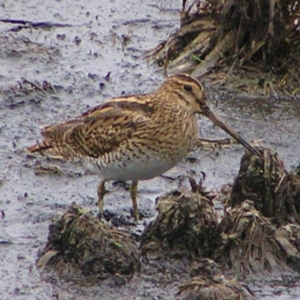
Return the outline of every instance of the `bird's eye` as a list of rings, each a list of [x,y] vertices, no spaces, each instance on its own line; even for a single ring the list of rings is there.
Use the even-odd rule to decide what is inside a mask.
[[[192,92],[192,86],[190,85],[184,85],[183,87],[185,91],[190,92]]]

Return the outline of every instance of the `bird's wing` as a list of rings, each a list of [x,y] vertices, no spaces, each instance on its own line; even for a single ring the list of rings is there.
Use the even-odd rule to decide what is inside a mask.
[[[49,151],[55,155],[61,156],[67,158],[87,156],[97,158],[118,148],[123,141],[130,139],[133,133],[146,128],[155,110],[151,104],[144,95],[137,97],[124,97],[108,100],[78,117],[65,122],[44,127],[42,133],[45,140],[27,149],[32,152],[38,152]]]

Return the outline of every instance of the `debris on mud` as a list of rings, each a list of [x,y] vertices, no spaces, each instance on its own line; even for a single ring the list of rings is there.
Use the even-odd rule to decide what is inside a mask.
[[[157,204],[158,216],[147,226],[142,235],[141,240],[141,249],[143,254],[159,251],[160,255],[165,255],[169,257],[180,257],[185,256],[190,257],[203,257],[210,256],[214,250],[219,239],[216,233],[216,228],[218,223],[217,216],[214,211],[212,202],[207,193],[200,194],[198,189],[195,186],[195,182],[191,181],[191,185],[194,191],[176,190],[169,193],[157,199]]]
[[[296,249],[294,245],[295,243],[295,235],[299,234],[300,227],[295,225],[288,225],[288,229],[282,228],[276,230],[276,226],[271,223],[270,219],[263,217],[261,213],[254,208],[254,204],[251,200],[246,200],[226,213],[218,227],[219,234],[221,234],[223,241],[223,246],[218,249],[215,254],[215,260],[223,262],[237,274],[241,273],[245,276],[254,273],[270,273],[273,271],[287,271],[291,267],[295,267],[295,262],[300,267],[300,248]],[[292,234],[291,228],[297,228]]]
[[[0,103],[0,109],[2,105],[3,105],[11,109],[14,109],[20,106],[27,104],[32,104],[36,105],[42,103],[45,99],[46,95],[54,98],[56,97],[57,91],[61,87],[57,86],[53,86],[52,84],[45,80],[42,82],[34,81],[30,81],[24,78],[22,78],[18,83],[5,88],[5,90],[0,87],[0,91],[3,95],[3,103]]]
[[[191,178],[191,191],[175,191],[168,193],[157,200],[158,216],[146,228],[141,237],[141,254],[150,255],[154,253],[159,257],[168,259],[184,257],[190,260],[197,258],[213,258],[225,267],[245,277],[250,274],[265,273],[270,273],[274,271],[290,271],[291,268],[300,271],[300,246],[299,242],[300,226],[291,222],[296,220],[292,212],[297,212],[298,204],[295,195],[300,194],[290,187],[295,187],[295,175],[288,174],[283,167],[283,163],[275,152],[267,149],[262,149],[260,157],[245,153],[241,161],[240,171],[228,196],[231,208],[227,207],[220,222],[209,193],[202,188],[202,180],[199,185]],[[289,178],[294,178],[291,183]]]
[[[19,82],[20,88],[21,89],[25,91],[26,90],[28,94],[29,92],[37,90],[43,92],[49,91],[55,93],[56,93],[56,91],[54,87],[50,82],[46,81],[46,80],[41,83],[37,82],[30,81],[24,78],[23,77],[21,82]]]
[[[274,234],[274,237],[281,249],[286,255],[286,261],[289,266],[295,270],[299,272],[300,270],[300,226],[295,224],[288,224],[282,226],[278,228]]]
[[[75,204],[72,204],[64,214],[56,219],[49,227],[48,242],[37,263],[39,267],[43,268],[49,265],[53,267],[58,271],[60,276],[68,280],[80,281],[83,284],[91,284],[107,278],[111,275],[115,276],[121,284],[126,283],[134,274],[140,270],[140,265],[136,243],[128,234],[122,231],[110,228],[100,220],[84,210]]]
[[[227,200],[230,207],[225,208],[225,214],[218,226],[218,231],[221,235],[224,243],[216,252],[215,259],[225,262],[227,266],[244,275],[254,272],[269,272],[293,268],[300,272],[300,245],[298,241],[300,228],[299,224],[300,214],[299,210],[300,176],[292,172],[288,173],[285,169],[282,161],[274,151],[267,149],[262,149],[260,157],[246,153],[242,156],[239,173],[235,180]]]
[[[50,30],[54,27],[68,27],[72,26],[68,24],[64,24],[49,22],[43,22],[45,21],[39,22],[32,22],[28,20],[7,19],[2,19],[1,17],[0,22],[12,24],[19,24],[18,26],[14,27],[11,29],[9,30],[12,31],[17,32],[23,29],[33,29],[31,28],[37,29]]]
[[[60,167],[55,165],[49,164],[39,164],[39,163],[34,166],[34,174],[37,176],[46,174],[49,175],[49,174],[60,175],[64,174],[64,173]]]
[[[299,202],[300,188],[300,176],[293,173],[289,173],[284,169],[284,165],[282,161],[274,151],[267,149],[263,149],[263,153],[260,157],[254,156],[249,153],[244,154],[241,160],[239,173],[233,185],[229,200],[229,204],[233,207],[239,205],[246,200],[252,200],[256,209],[264,216],[272,219],[275,224],[279,225],[290,223],[300,223],[300,206]]]
[[[0,54],[2,58],[6,58],[8,60],[12,60],[16,58],[30,58],[34,55],[36,60],[41,60],[47,63],[55,61],[55,58],[62,56],[58,47],[52,46],[49,47],[44,44],[35,42],[27,37],[21,36],[8,35],[4,33],[0,33],[0,37],[3,42],[3,46],[0,50]]]
[[[282,0],[278,1],[267,0],[259,1],[253,0],[213,1],[209,0],[201,1],[192,1],[182,0],[182,6],[180,28],[177,32],[171,34],[167,40],[161,43],[153,50],[148,53],[148,57],[155,61],[158,65],[164,67],[168,73],[184,72],[191,73],[198,78],[205,75],[205,80],[210,79],[221,85],[225,86],[229,83],[239,90],[246,90],[246,94],[256,92],[268,95],[275,95],[280,92],[290,95],[299,95],[299,79],[297,74],[300,64],[300,57],[298,49],[300,43],[299,26],[299,2],[295,0],[287,1]]]
[[[176,295],[176,299],[185,300],[199,300],[204,299],[209,300],[230,299],[234,300],[247,299],[255,299],[253,292],[244,284],[238,282],[236,278],[226,279],[222,273],[219,266],[212,260],[208,259],[201,259],[203,260],[193,262],[190,269],[190,279],[183,283],[178,287],[178,291]]]

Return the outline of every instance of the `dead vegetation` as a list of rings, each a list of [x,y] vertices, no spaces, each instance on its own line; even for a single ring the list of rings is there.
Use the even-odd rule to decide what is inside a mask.
[[[45,101],[45,98],[53,99],[57,99],[57,93],[61,86],[54,86],[49,82],[45,80],[43,82],[35,81],[30,81],[24,78],[20,78],[22,79],[16,84],[14,84],[8,87],[2,88],[0,85],[0,91],[3,96],[3,100],[0,104],[0,110],[4,107],[8,107],[10,109],[14,109],[27,104],[33,104],[38,105],[44,101]]]
[[[230,205],[233,207],[242,203],[246,200],[252,200],[256,209],[261,212],[263,216],[271,218],[273,223],[279,225],[286,224],[290,222],[300,224],[300,208],[299,204],[300,182],[300,177],[292,172],[288,173],[284,168],[284,163],[275,152],[264,148],[260,157],[253,156],[247,153],[242,157],[240,167],[239,173],[233,185],[230,197]]]
[[[254,202],[247,200],[241,204],[226,213],[219,225],[218,230],[222,237],[223,245],[215,253],[215,259],[222,262],[237,274],[241,274],[245,277],[250,274],[256,273],[265,274],[270,274],[277,271],[288,271],[291,267],[299,272],[300,260],[299,244],[295,241],[300,232],[300,226],[291,224],[286,225],[278,228],[267,218],[254,208]]]
[[[167,258],[176,257],[181,257],[185,256],[190,259],[194,257],[203,257],[210,256],[219,239],[217,236],[216,229],[218,222],[217,217],[214,211],[212,202],[208,195],[204,193],[200,193],[196,184],[192,181],[192,191],[182,191],[176,190],[165,195],[157,199],[157,205],[158,215],[154,221],[149,224],[144,231],[141,238],[141,247],[142,253],[147,253],[158,252],[162,255],[166,254]]]
[[[128,234],[120,230],[110,228],[104,223],[87,212],[75,204],[72,204],[64,214],[53,221],[49,228],[48,242],[41,255],[37,263],[40,268],[51,267],[59,272],[60,277],[78,282],[82,284],[92,284],[112,276],[118,277],[119,283],[124,283],[134,275],[134,273],[140,270],[140,263],[138,257],[138,252],[136,243]]]
[[[159,45],[153,50],[148,53],[148,57],[155,61],[169,73],[180,72],[187,72],[199,78],[205,75],[205,80],[211,80],[220,87],[228,84],[242,91],[270,96],[282,93],[291,96],[299,97],[300,37],[299,19],[300,13],[300,5],[298,0],[264,0],[260,1],[252,0],[216,0],[194,1],[183,0],[181,16],[180,29]]]
[[[234,300],[249,299],[247,300],[254,299],[254,295],[247,285],[241,283],[235,278],[228,279],[223,275],[219,265],[212,260],[208,259],[202,259],[199,261],[194,261],[191,266],[189,273],[191,278],[179,286],[176,299],[185,300],[199,300],[203,299],[207,300],[230,299]]]
[[[218,231],[221,235],[224,245],[217,250],[215,258],[223,261],[237,272],[245,275],[255,272],[265,272],[270,273],[277,270],[286,271],[290,268],[300,271],[300,246],[299,242],[300,226],[299,196],[300,190],[300,176],[293,171],[287,172],[284,168],[284,163],[275,152],[268,149],[262,149],[260,157],[245,153],[241,160],[239,173],[235,180],[227,200],[229,206],[225,209],[225,214],[218,227]]]
[[[254,273],[270,273],[274,271],[287,271],[291,268],[300,271],[300,246],[298,239],[300,233],[299,218],[300,214],[299,207],[300,177],[293,172],[289,173],[283,168],[283,163],[276,153],[267,149],[262,149],[260,157],[245,153],[242,159],[239,173],[228,196],[227,202],[229,206],[225,208],[225,213],[220,222],[214,208],[214,204],[208,193],[204,191],[201,185],[197,185],[194,180],[191,180],[191,191],[174,191],[161,197],[157,201],[158,217],[146,227],[141,239],[141,249],[144,255],[155,252],[160,256],[169,258],[178,257],[185,257],[189,259],[202,258],[213,258],[228,268],[234,270],[235,274],[240,274],[244,277]]]

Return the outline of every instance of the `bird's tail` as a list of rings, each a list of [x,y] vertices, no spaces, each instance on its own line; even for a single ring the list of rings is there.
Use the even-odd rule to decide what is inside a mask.
[[[38,152],[42,154],[48,154],[56,156],[64,156],[65,148],[65,144],[67,144],[67,141],[65,139],[67,135],[66,132],[70,129],[71,125],[66,124],[62,123],[57,125],[47,126],[43,127],[42,132],[41,130],[42,136],[45,138],[40,142],[36,143],[36,144],[26,148],[26,150],[32,153]]]
[[[50,141],[49,143],[46,139],[41,142],[37,143],[36,144],[26,148],[26,150],[32,153],[37,152],[41,152],[51,149],[53,146]]]

